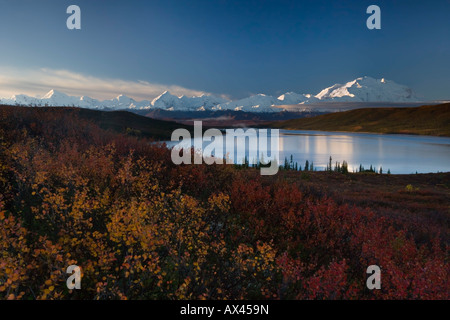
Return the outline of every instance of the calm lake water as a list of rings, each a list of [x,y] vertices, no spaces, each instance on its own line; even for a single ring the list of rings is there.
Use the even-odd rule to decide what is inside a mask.
[[[381,166],[385,174],[389,168],[392,174],[399,174],[441,172],[450,172],[450,138],[441,137],[403,135],[394,135],[355,133],[312,131],[280,130],[279,143],[279,165],[285,164],[283,159],[293,157],[293,161],[304,167],[306,159],[314,163],[314,167],[318,170],[324,170],[329,162],[329,157],[332,157],[333,168],[336,161],[341,163],[345,160],[348,164],[349,171],[357,171],[361,163],[367,170],[372,164],[378,171]],[[241,163],[245,155],[235,153],[235,163]],[[183,142],[183,147],[189,147],[194,145],[194,139]],[[254,144],[249,146],[246,142],[246,153],[257,148]],[[179,142],[167,142],[170,148]],[[204,148],[211,142],[203,142]]]

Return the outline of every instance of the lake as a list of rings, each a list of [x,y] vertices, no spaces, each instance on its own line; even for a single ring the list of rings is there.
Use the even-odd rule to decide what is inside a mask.
[[[293,161],[304,167],[306,160],[314,163],[314,167],[318,170],[325,170],[331,155],[333,167],[336,161],[340,162],[347,161],[349,172],[357,171],[361,163],[367,170],[372,164],[378,171],[381,166],[385,174],[389,169],[393,174],[425,173],[436,172],[450,172],[450,137],[440,137],[409,135],[400,135],[314,131],[280,130],[279,143],[279,165],[285,164],[283,159],[293,157]],[[182,147],[191,147],[194,143],[194,138],[189,141],[183,141]],[[256,146],[246,143],[246,152],[253,150]],[[236,163],[242,163],[243,155],[236,155]],[[175,145],[179,142],[167,142],[169,148]],[[207,146],[210,142],[204,142],[203,147]]]

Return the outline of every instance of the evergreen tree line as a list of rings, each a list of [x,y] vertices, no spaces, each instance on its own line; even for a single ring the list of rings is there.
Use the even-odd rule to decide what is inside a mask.
[[[293,155],[291,154],[289,158],[285,157],[284,164],[279,166],[281,170],[290,171],[317,171],[317,169],[312,161],[306,160],[304,166],[293,160]],[[330,155],[329,161],[325,169],[326,172],[348,173],[348,164],[345,160],[341,163],[336,161],[333,166],[333,161]],[[361,163],[358,169],[353,171],[355,173],[361,173],[365,172],[383,174],[383,169],[381,165],[379,169],[372,165],[367,170]],[[253,161],[257,163],[251,166],[247,155],[243,160],[243,164],[236,164],[235,167],[240,168],[247,168],[252,167],[258,169],[262,167],[261,161]],[[391,174],[390,168],[388,169],[387,174]]]

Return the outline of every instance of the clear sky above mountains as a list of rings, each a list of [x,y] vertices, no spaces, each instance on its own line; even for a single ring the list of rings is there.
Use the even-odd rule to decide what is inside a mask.
[[[176,94],[214,93],[235,99],[258,93],[277,95],[290,91],[302,93],[319,91],[326,84],[343,83],[360,76],[384,77],[409,86],[428,99],[450,99],[450,1],[250,1],[172,1],[168,0],[136,1],[50,1],[0,0],[0,96],[15,93],[44,94],[50,89],[59,89],[69,94],[86,94],[96,98],[111,98],[119,92],[138,99],[152,99],[166,89]],[[381,7],[382,30],[367,30],[366,25],[366,7],[375,3]],[[81,7],[81,30],[67,30],[66,25],[66,9],[71,3]]]

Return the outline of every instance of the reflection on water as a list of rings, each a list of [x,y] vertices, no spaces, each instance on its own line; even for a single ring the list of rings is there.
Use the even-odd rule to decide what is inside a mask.
[[[280,137],[280,158],[289,157],[292,153],[294,161],[304,164],[305,160],[313,161],[315,166],[323,170],[329,161],[329,157],[333,157],[333,163],[347,161],[349,166],[349,171],[357,170],[361,163],[366,169],[373,165],[378,169],[382,166],[385,173],[389,168],[392,173],[421,173],[450,171],[450,138],[402,135],[389,135],[354,133],[322,132],[314,131],[288,131],[282,130]]]
[[[357,170],[361,164],[367,169],[372,165],[378,169],[382,167],[385,173],[389,168],[392,173],[413,173],[446,172],[450,171],[450,138],[442,137],[417,136],[407,135],[388,135],[357,133],[323,132],[319,131],[306,131],[280,130],[280,138],[279,142],[280,152],[280,164],[284,164],[284,159],[293,156],[293,161],[304,167],[305,161],[313,162],[316,169],[324,171],[331,155],[333,162],[333,167],[336,161],[340,162],[347,161],[350,172]],[[186,142],[184,146],[193,145],[193,140]],[[169,147],[177,143],[170,142]],[[240,156],[238,160],[244,157]]]
[[[393,173],[422,173],[442,171],[450,171],[450,138],[401,135],[387,135],[355,133],[320,132],[316,131],[281,131],[280,142],[280,158],[289,157],[291,153],[295,161],[302,165],[306,159],[314,162],[315,166],[324,169],[329,161],[331,155],[334,162],[347,160],[349,167],[349,171],[357,170],[361,163],[366,169],[372,165],[378,169],[382,167],[386,173],[388,168]]]

